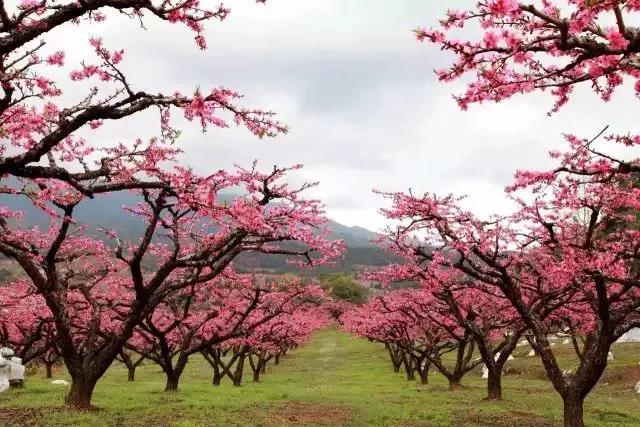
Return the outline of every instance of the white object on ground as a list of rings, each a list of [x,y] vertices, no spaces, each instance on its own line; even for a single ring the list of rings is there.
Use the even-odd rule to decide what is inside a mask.
[[[487,365],[483,365],[482,370],[482,378],[484,379],[488,379],[488,374],[489,372],[487,367],[485,366]]]
[[[634,389],[637,394],[640,394],[640,381],[638,381],[635,386]]]
[[[7,390],[10,386],[8,375],[8,367],[9,361],[1,356],[0,357],[0,393],[1,393]]]
[[[52,383],[50,384],[55,385],[62,385],[66,386],[70,384],[67,381],[63,380],[54,380],[50,382]]]
[[[614,360],[614,357],[611,351],[608,352],[607,361],[611,361]]]
[[[528,357],[532,357],[535,356],[535,350],[531,350],[528,354]]]
[[[572,341],[568,338],[565,338],[562,343],[564,345],[570,344],[571,342]]]
[[[25,367],[21,363],[21,359],[16,357],[12,357],[9,361],[7,368],[8,368],[8,377],[9,381],[24,381]]]
[[[511,355],[509,355],[507,359],[507,361],[512,361],[516,359]]]
[[[7,359],[13,356],[14,356],[14,352],[11,348],[5,347],[1,348],[0,349],[0,356]]]

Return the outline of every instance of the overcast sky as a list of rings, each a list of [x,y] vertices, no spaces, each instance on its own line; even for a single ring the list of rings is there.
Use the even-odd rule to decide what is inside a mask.
[[[126,47],[124,66],[135,88],[153,92],[180,90],[190,94],[197,85],[206,91],[221,84],[245,94],[244,105],[274,110],[291,129],[291,133],[273,140],[259,141],[243,129],[215,130],[202,134],[195,125],[186,126],[180,141],[186,152],[184,160],[201,173],[257,160],[265,168],[302,162],[305,166],[295,179],[321,182],[311,195],[325,201],[329,216],[343,223],[379,229],[384,223],[377,210],[385,203],[371,189],[468,194],[467,205],[481,214],[509,209],[502,192],[516,169],[550,167],[547,150],[563,147],[562,132],[571,132],[588,138],[608,124],[620,132],[640,131],[631,91],[620,93],[606,106],[586,89],[579,91],[573,102],[551,118],[546,115],[553,101],[544,95],[522,96],[498,105],[473,106],[468,112],[460,111],[450,95],[462,91],[462,84],[445,85],[435,80],[432,70],[448,64],[451,58],[434,47],[417,43],[411,30],[419,26],[433,26],[447,9],[473,4],[468,0],[269,0],[268,5],[258,5],[250,0],[232,0],[225,3],[233,10],[227,21],[207,25],[208,51],[197,50],[191,34],[185,27],[147,20],[147,31],[135,31],[135,23],[125,19],[109,19],[107,24],[89,27],[89,33],[103,38],[107,47]],[[138,121],[108,127],[100,134],[104,141],[154,135],[156,121]],[[77,36],[85,31],[59,31],[54,37],[74,46],[67,61],[78,61],[86,53],[87,42]]]

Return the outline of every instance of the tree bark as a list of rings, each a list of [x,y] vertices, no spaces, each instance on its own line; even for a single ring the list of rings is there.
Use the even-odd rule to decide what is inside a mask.
[[[177,392],[179,383],[180,376],[181,375],[174,372],[170,373],[167,373],[166,376],[167,376],[166,381],[165,392]]]
[[[71,388],[65,400],[65,403],[75,409],[83,410],[87,410],[91,408],[91,400],[94,389],[97,382],[97,378],[95,379],[82,375],[72,375]]]
[[[128,367],[128,381],[131,382],[135,381],[135,375],[136,367]]]
[[[455,390],[461,388],[461,377],[456,375],[448,377],[449,385],[449,389],[451,390]]]
[[[243,353],[238,359],[235,370],[233,376],[233,385],[238,387],[241,386],[244,368],[245,355]]]
[[[430,362],[426,360],[422,360],[424,361],[418,361],[419,365],[417,368],[418,373],[420,377],[420,381],[422,385],[427,385],[428,383],[428,377],[430,366]]]
[[[46,377],[47,379],[51,379],[52,377],[52,369],[53,363],[45,362],[44,361],[46,372]]]
[[[212,384],[215,386],[219,386],[221,382],[222,378],[222,374],[221,376],[219,372],[214,372],[214,375],[212,380]]]
[[[276,354],[274,358],[274,363],[275,365],[279,365],[280,363],[280,354]]]
[[[487,394],[487,400],[501,400],[502,396],[501,380],[502,374],[501,369],[490,369],[489,367],[488,371]]]
[[[584,399],[578,396],[568,395],[563,399],[564,407],[564,427],[584,427],[583,413],[583,409]]]

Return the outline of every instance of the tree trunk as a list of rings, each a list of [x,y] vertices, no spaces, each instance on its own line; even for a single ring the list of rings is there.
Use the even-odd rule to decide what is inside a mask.
[[[422,385],[427,385],[428,383],[428,376],[430,367],[430,363],[427,361],[418,362],[421,364],[418,368],[418,372],[420,377],[420,381]]]
[[[166,383],[165,392],[177,392],[178,390],[179,381],[180,377],[180,374],[175,372],[171,372],[173,373],[167,373],[166,376],[167,376]]]
[[[215,386],[219,386],[223,377],[219,371],[214,371],[214,375],[213,377],[212,384]]]
[[[72,376],[71,388],[65,400],[65,403],[75,409],[86,410],[91,408],[91,400],[94,389],[98,379],[87,378],[86,376],[79,375],[81,376]]]
[[[233,385],[236,386],[240,386],[242,381],[244,366],[245,355],[243,353],[239,358],[237,362],[233,377]]]
[[[402,351],[402,361],[404,365],[407,379],[409,381],[411,381],[415,380],[415,370],[412,359],[405,353],[407,352]]]
[[[135,379],[135,375],[136,367],[128,367],[128,381],[133,382]]]
[[[583,414],[583,407],[584,399],[574,396],[569,396],[565,397],[563,401],[564,405],[564,427],[584,427]]]
[[[275,365],[279,365],[280,363],[280,354],[276,354],[274,358],[274,363]]]
[[[449,389],[451,390],[455,390],[461,388],[461,378],[458,376],[450,376],[452,377],[448,377],[449,385]]]
[[[497,368],[493,369],[488,369],[487,394],[487,400],[501,400],[502,396],[501,381],[501,375],[502,373],[500,369]]]
[[[52,369],[53,363],[51,363],[45,362],[46,376],[47,379],[51,379],[52,377]]]

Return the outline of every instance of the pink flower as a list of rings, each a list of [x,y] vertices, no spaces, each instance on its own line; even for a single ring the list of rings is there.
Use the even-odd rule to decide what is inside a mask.
[[[618,50],[624,50],[629,46],[629,42],[618,30],[614,29],[609,29],[607,32],[607,38],[610,43],[612,48]]]

